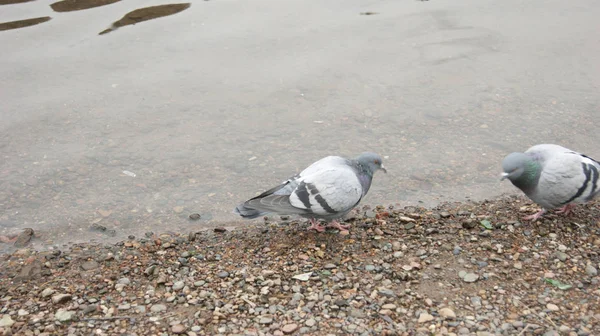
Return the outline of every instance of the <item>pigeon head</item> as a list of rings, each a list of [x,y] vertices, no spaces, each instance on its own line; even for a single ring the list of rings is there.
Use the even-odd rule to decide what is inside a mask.
[[[362,166],[365,171],[369,173],[369,175],[373,175],[377,170],[381,170],[387,173],[387,171],[383,165],[381,156],[375,153],[370,152],[366,152],[359,155],[355,160]]]
[[[534,160],[529,156],[523,153],[512,153],[507,155],[502,162],[502,166],[503,172],[501,176],[501,181],[508,178],[511,182],[519,187],[528,187],[536,184],[541,168],[538,162]]]

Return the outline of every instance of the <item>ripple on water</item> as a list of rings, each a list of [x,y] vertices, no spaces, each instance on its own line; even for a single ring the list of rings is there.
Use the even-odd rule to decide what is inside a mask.
[[[106,34],[124,26],[130,25],[149,20],[171,15],[178,13],[190,7],[192,3],[181,3],[177,4],[173,4],[154,6],[137,9],[128,13],[121,19],[113,23],[111,27],[99,33],[99,35]]]

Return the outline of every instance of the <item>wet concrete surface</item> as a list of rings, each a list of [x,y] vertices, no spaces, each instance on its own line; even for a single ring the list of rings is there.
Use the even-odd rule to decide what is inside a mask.
[[[231,211],[236,204],[280,182],[325,155],[353,156],[367,150],[381,153],[390,173],[377,175],[364,204],[434,205],[440,202],[487,198],[514,191],[510,184],[498,182],[500,160],[508,153],[542,142],[557,143],[600,158],[596,126],[599,122],[600,46],[600,4],[593,1],[493,1],[489,0],[375,1],[200,1],[175,14],[150,20],[99,37],[98,33],[140,8],[172,4],[167,2],[128,0],[77,11],[54,12],[47,0],[0,6],[0,23],[49,16],[52,20],[33,26],[0,32],[2,51],[0,74],[0,157],[0,235],[20,232],[22,228],[34,228],[36,246],[88,240],[110,241],[150,231],[191,230],[215,226],[244,224]],[[188,215],[199,212],[201,218],[192,222]]]

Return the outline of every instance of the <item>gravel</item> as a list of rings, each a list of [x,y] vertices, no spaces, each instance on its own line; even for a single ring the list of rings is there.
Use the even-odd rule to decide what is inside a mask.
[[[210,231],[148,235],[111,245],[93,244],[73,244],[61,252],[21,249],[0,259],[0,333],[16,335],[309,335],[600,335],[600,288],[597,270],[600,261],[599,212],[595,204],[580,206],[569,216],[548,215],[536,223],[520,223],[520,217],[533,212],[535,207],[521,198],[510,197],[486,202],[445,204],[433,209],[413,207],[401,209],[363,208],[352,215],[350,235],[340,235],[334,230],[319,234],[307,231],[305,222],[292,219],[219,232]],[[487,220],[494,228],[488,231],[477,223]]]

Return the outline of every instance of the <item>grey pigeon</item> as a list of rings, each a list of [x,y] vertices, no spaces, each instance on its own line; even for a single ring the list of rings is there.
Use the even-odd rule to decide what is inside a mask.
[[[267,213],[275,213],[281,215],[289,215],[296,214],[310,219],[311,223],[309,230],[313,229],[322,232],[326,229],[318,224],[318,219],[331,220],[330,226],[346,232],[348,226],[340,224],[335,220],[342,217],[356,207],[369,190],[374,174],[378,169],[387,172],[382,163],[382,158],[376,153],[366,152],[354,159],[348,159],[337,156],[328,156],[314,163],[300,173],[290,178],[279,185],[237,206],[234,212],[245,218],[256,218]]]
[[[523,153],[512,153],[506,156],[502,163],[502,180],[508,178],[514,185],[520,189],[533,201],[542,207],[540,211],[532,215],[523,218],[527,220],[536,220],[544,214],[547,209],[561,208],[556,212],[568,214],[576,204],[588,202],[598,195],[599,191],[598,184],[600,166],[599,162],[585,155],[557,145],[549,144],[540,144],[532,147]]]

